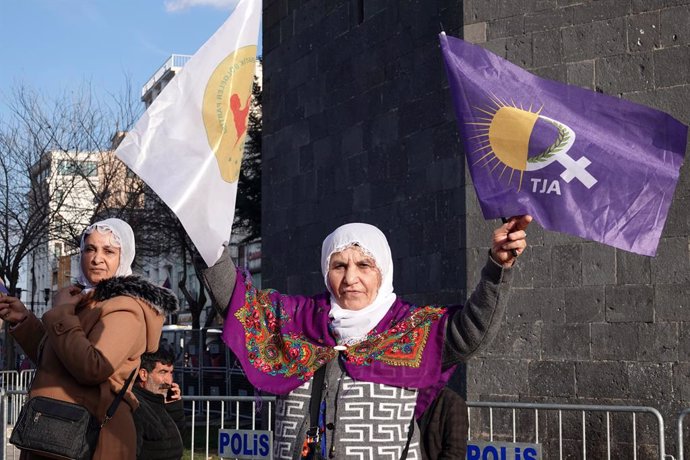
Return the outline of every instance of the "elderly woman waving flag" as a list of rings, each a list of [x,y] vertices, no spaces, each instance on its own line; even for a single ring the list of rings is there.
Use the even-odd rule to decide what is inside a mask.
[[[393,286],[393,259],[385,235],[377,228],[369,224],[353,223],[340,226],[322,242],[321,267],[327,292],[314,296],[286,296],[271,290],[257,291],[247,273],[235,269],[226,253],[205,275],[215,301],[226,316],[222,338],[239,359],[248,378],[257,388],[279,395],[276,416],[274,458],[295,460],[304,458],[375,459],[421,459],[415,415],[420,415],[447,380],[455,364],[468,359],[495,336],[507,304],[513,263],[526,248],[525,229],[531,220],[530,216],[513,217],[494,231],[490,252],[479,283],[465,306],[413,305],[396,296]]]

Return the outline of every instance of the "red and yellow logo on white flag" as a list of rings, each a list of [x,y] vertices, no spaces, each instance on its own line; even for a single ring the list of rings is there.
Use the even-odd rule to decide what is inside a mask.
[[[234,182],[238,181],[244,146],[244,141],[247,131],[247,123],[251,102],[252,86],[255,68],[257,46],[246,46],[232,53],[223,60],[213,72],[207,84],[203,100],[202,113],[210,148],[215,154],[222,177],[226,182]]]
[[[247,130],[247,125],[255,67],[261,8],[261,0],[241,0],[229,18],[197,52],[156,98],[131,132],[127,134],[115,153],[160,196],[179,218],[193,242],[208,265],[215,263],[222,253],[222,244],[229,240],[233,222],[238,180]]]

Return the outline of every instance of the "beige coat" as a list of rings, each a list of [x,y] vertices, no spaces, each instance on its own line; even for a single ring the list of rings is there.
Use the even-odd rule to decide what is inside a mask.
[[[30,397],[39,395],[82,404],[102,421],[107,409],[133,369],[139,368],[141,353],[155,351],[158,347],[160,336],[166,313],[171,310],[163,306],[155,305],[127,292],[127,295],[117,295],[101,301],[93,300],[72,315],[53,310],[46,312],[41,320],[32,315],[14,329],[13,334],[26,353],[36,362],[40,342],[44,343],[37,372],[30,391]],[[138,407],[138,402],[129,389],[114,416],[105,426],[101,432],[94,459],[136,459],[136,434],[131,412]],[[156,290],[160,288],[138,280],[136,285]],[[41,458],[23,451],[21,459]],[[96,298],[100,288],[96,288]],[[126,280],[134,277],[120,278]]]

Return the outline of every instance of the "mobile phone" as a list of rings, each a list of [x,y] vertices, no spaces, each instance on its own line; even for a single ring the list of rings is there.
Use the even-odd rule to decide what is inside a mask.
[[[1,292],[6,295],[9,295],[9,291],[8,290],[4,284],[5,283],[0,282],[0,292]]]
[[[172,400],[174,393],[172,389],[173,388],[171,388],[167,390],[166,396],[166,400],[168,401]]]

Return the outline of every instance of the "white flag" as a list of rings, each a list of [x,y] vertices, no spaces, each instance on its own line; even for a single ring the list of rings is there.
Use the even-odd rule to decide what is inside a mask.
[[[127,134],[115,153],[124,162],[158,194],[161,199],[174,211],[209,267],[216,262],[222,252],[222,244],[229,239],[233,221],[238,179],[242,160],[256,59],[262,0],[241,0],[229,18],[197,52],[156,98],[131,132]]]

